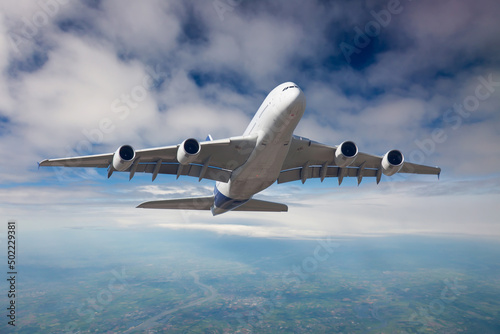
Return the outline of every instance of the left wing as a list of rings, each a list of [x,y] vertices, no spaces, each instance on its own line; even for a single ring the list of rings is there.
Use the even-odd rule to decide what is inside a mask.
[[[158,174],[186,175],[196,177],[200,180],[204,178],[224,182],[228,182],[232,171],[245,162],[255,146],[256,138],[247,136],[240,136],[214,141],[206,141],[199,143],[193,139],[189,139],[178,145],[139,150],[135,151],[128,145],[121,146],[116,152],[112,153],[67,158],[42,160],[38,165],[43,166],[85,167],[108,168],[108,178],[115,171],[128,172],[130,180],[136,172],[152,173],[153,181]],[[197,150],[190,153],[183,150],[194,149],[197,145]],[[187,160],[180,163],[179,158]]]
[[[284,162],[282,170],[278,178],[278,183],[283,183],[297,180],[301,180],[303,183],[310,178],[319,178],[322,180],[327,177],[337,177],[340,185],[344,177],[358,177],[358,185],[364,177],[376,177],[379,184],[382,174],[391,175],[397,173],[407,173],[439,175],[442,170],[438,167],[433,167],[406,162],[400,152],[396,150],[389,151],[385,156],[379,156],[358,152],[354,143],[350,142],[345,142],[338,146],[330,146],[315,142],[303,137],[293,136],[288,154]]]

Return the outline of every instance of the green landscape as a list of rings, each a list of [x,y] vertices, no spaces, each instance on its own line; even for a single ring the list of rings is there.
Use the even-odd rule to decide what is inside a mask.
[[[494,241],[423,237],[346,238],[313,240],[272,240],[222,236],[206,233],[159,231],[151,235],[144,233],[96,231],[69,231],[59,237],[74,237],[82,242],[60,244],[69,248],[51,260],[42,252],[24,252],[25,265],[20,264],[17,322],[14,330],[4,319],[0,332],[35,333],[114,333],[118,332],[179,333],[412,333],[436,332],[443,333],[498,333],[500,329],[500,266],[497,261],[500,249],[500,244]],[[92,247],[80,249],[86,238],[98,242],[109,237],[109,242],[98,252]],[[134,238],[136,249],[128,247]],[[0,300],[4,306],[7,302],[4,295]]]

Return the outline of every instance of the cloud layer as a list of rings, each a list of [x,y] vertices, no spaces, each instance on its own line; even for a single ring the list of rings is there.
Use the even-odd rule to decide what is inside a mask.
[[[125,143],[138,148],[176,144],[188,137],[204,138],[210,132],[216,139],[241,134],[267,93],[281,82],[293,80],[306,92],[308,107],[296,133],[331,145],[353,139],[363,151],[381,155],[394,147],[402,150],[409,161],[442,166],[444,182],[428,184],[428,193],[438,192],[434,198],[413,197],[418,185],[411,182],[428,179],[399,177],[398,194],[385,194],[382,187],[361,186],[349,200],[352,188],[324,191],[312,201],[300,195],[314,187],[275,186],[267,191],[273,199],[297,203],[297,210],[292,215],[255,215],[255,228],[245,223],[244,233],[275,236],[291,230],[294,237],[330,233],[387,233],[391,231],[449,232],[466,233],[500,234],[491,218],[499,213],[483,193],[477,194],[471,184],[478,184],[496,200],[498,193],[489,184],[498,184],[500,159],[500,112],[499,22],[500,4],[495,0],[461,1],[309,1],[268,2],[264,1],[120,2],[44,0],[27,4],[4,3],[0,5],[0,151],[4,159],[0,171],[5,214],[23,216],[29,206],[41,208],[51,197],[76,211],[78,207],[56,194],[79,193],[78,202],[89,206],[98,198],[111,208],[119,203],[95,191],[118,185],[121,192],[130,189],[127,195],[112,188],[107,195],[128,197],[127,207],[155,195],[179,185],[167,177],[156,181],[167,182],[166,188],[155,188],[143,178],[121,185],[126,179],[107,180],[95,171],[63,172],[73,180],[85,181],[60,184],[57,170],[36,170],[35,162],[44,158],[108,152]],[[400,216],[412,211],[409,226],[389,218],[366,220],[386,210],[376,203],[393,203],[389,208]],[[341,218],[350,224],[332,225],[326,217],[333,215],[326,202],[346,201]],[[310,231],[300,226],[312,206],[320,224]],[[226,220],[243,221],[249,217],[235,213],[222,218],[214,230],[228,229]],[[193,228],[204,228],[206,216],[187,213]],[[103,207],[112,221],[125,222],[128,218]],[[166,212],[146,213],[157,222],[174,228],[174,223],[160,223]],[[346,208],[359,202],[367,205],[351,217]],[[481,217],[480,228],[467,228],[468,221]],[[209,183],[192,189],[192,193],[208,191]],[[182,227],[182,217],[175,213],[175,223]],[[135,219],[144,213],[131,210]],[[434,220],[428,227],[420,222]],[[424,210],[430,200],[433,209]],[[264,227],[259,221],[273,222]],[[465,192],[455,197],[453,191]],[[317,189],[331,189],[322,185]]]

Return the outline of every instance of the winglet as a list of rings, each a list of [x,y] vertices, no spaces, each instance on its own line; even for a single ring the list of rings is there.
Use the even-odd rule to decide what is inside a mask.
[[[41,165],[45,163],[49,160],[47,159],[45,159],[39,162],[37,162],[38,166],[39,169],[40,167],[44,165]]]
[[[205,140],[206,141],[213,141],[213,139],[211,135],[209,134],[208,134]]]

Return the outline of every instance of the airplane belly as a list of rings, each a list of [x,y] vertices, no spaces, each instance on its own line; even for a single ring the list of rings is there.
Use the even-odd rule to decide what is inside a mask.
[[[280,174],[283,162],[288,152],[289,146],[282,142],[278,143],[268,144],[265,148],[261,149],[252,157],[241,167],[234,171],[231,179],[228,184],[228,190],[230,198],[237,198],[246,199],[250,198],[255,194],[265,189],[274,183]]]
[[[293,132],[305,110],[305,99],[302,92],[294,83],[289,83],[270,93],[270,97],[265,100],[258,112],[245,132],[247,134],[253,134],[257,136],[255,147],[245,163],[232,172],[230,179],[227,183],[217,183],[216,190],[226,197],[232,200],[247,200],[257,193],[272,185],[278,178],[282,169],[283,163],[288,153]]]

